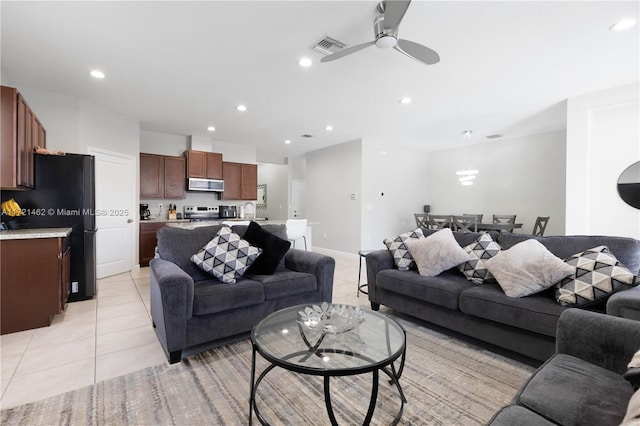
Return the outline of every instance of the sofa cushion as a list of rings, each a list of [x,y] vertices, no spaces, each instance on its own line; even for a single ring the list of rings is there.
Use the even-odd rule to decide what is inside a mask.
[[[262,285],[255,281],[243,278],[234,283],[222,283],[216,279],[211,279],[195,283],[194,288],[194,292],[193,315],[204,315],[227,311],[232,309],[244,307],[262,303],[265,299],[265,293]]]
[[[516,425],[521,426],[555,426],[555,423],[551,422],[543,417],[524,407],[517,405],[510,405],[503,408],[490,420],[489,425],[492,426],[512,426]]]
[[[221,225],[210,226],[200,227],[193,229],[185,229],[174,227],[165,226],[157,231],[157,244],[159,257],[175,264],[191,276],[194,281],[207,280],[212,276],[199,268],[190,260],[191,256],[204,246],[208,242],[213,239],[221,227]]]
[[[406,242],[411,239],[420,239],[424,238],[421,228],[418,228],[413,231],[401,234],[393,238],[388,238],[383,241],[392,255],[397,268],[401,271],[409,270],[411,267],[415,265],[414,261],[407,248]]]
[[[563,306],[582,307],[602,302],[615,292],[622,289],[637,285],[640,281],[604,246],[599,246],[573,255],[566,259],[566,263],[575,267],[577,271],[557,284],[556,299]]]
[[[447,228],[439,231],[423,239],[408,239],[406,245],[418,268],[420,275],[430,277],[436,276],[442,272],[469,260],[469,255],[466,251],[462,249],[453,236],[452,231]]]
[[[313,291],[317,291],[317,283],[316,276],[310,273],[298,272],[287,269],[279,269],[277,273],[272,275],[251,275],[249,278],[261,283],[264,288],[265,300],[271,300]]]
[[[494,241],[489,233],[483,233],[472,243],[463,248],[469,255],[470,259],[459,266],[458,269],[471,281],[475,284],[483,284],[484,282],[495,281],[493,275],[486,269],[485,260],[493,257],[501,251],[500,245]]]
[[[548,291],[521,298],[512,298],[507,296],[497,284],[487,283],[480,286],[473,286],[460,294],[459,309],[466,314],[537,333],[543,334],[555,338],[558,318],[565,308],[557,304]]]
[[[377,274],[376,281],[377,286],[385,290],[454,310],[458,309],[459,298],[462,291],[475,286],[470,282],[455,269],[448,270],[435,277],[426,277],[422,276],[416,271],[401,271],[394,269],[382,270]]]
[[[640,274],[640,241],[633,238],[613,236],[584,236],[580,235],[560,236],[538,236],[534,237],[530,235],[506,233],[501,233],[494,238],[499,242],[503,249],[507,249],[520,242],[532,238],[538,240],[550,251],[559,258],[564,259],[574,254],[594,247],[603,245],[608,247],[611,252],[635,275]]]
[[[214,276],[224,283],[235,283],[262,252],[262,249],[255,247],[235,233],[227,226],[223,226],[218,232],[215,237],[191,257],[191,261],[195,263],[198,267]]]
[[[495,278],[507,296],[512,297],[521,297],[537,293],[552,286],[570,274],[575,272],[575,268],[565,263],[546,249],[541,243],[533,239],[528,239],[506,250],[502,251],[495,256],[485,261],[486,267]]]
[[[246,272],[248,274],[256,274],[271,275],[276,271],[285,254],[289,249],[291,245],[290,241],[281,238],[273,234],[262,227],[257,222],[251,221],[242,238],[249,242],[250,244],[263,250],[259,257],[249,267]]]
[[[539,368],[520,391],[516,398],[518,403],[557,423],[565,425],[618,425],[622,420],[633,392],[631,385],[624,380],[622,376],[611,371],[566,354],[556,354]]]

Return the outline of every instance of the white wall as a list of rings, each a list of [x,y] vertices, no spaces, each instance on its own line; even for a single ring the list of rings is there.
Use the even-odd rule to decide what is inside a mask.
[[[618,194],[616,185],[619,175],[630,165],[640,159],[640,97],[640,84],[634,84],[576,97],[568,99],[567,124],[567,169],[566,228],[567,234],[598,234],[624,236],[640,239],[640,211],[624,203]]]
[[[359,202],[362,214],[361,237],[358,249],[384,249],[383,240],[416,228],[413,213],[422,211],[422,207],[427,201],[427,152],[400,148],[395,141],[380,140],[373,138],[365,138],[362,142],[362,168],[360,198]]]
[[[493,214],[516,214],[516,221],[523,224],[523,228],[515,232],[520,233],[531,233],[537,216],[551,216],[544,235],[563,235],[565,222],[565,132],[553,132],[542,134],[471,144],[469,148],[469,166],[480,171],[472,186],[461,186],[455,173],[465,166],[466,148],[429,152],[426,163],[427,173],[427,197],[424,204],[431,204],[431,214],[461,214],[465,213],[484,214],[483,222],[491,222]]]
[[[311,152],[306,154],[306,172],[305,176],[307,197],[306,206],[306,215],[309,222],[319,222],[312,227],[314,246],[322,248],[345,252],[356,253],[361,249],[360,244],[361,214],[359,201],[350,199],[350,193],[360,194],[361,190],[361,150],[362,140],[356,140]]]
[[[256,209],[257,217],[266,217],[272,220],[287,220],[288,192],[287,193],[288,184],[288,166],[284,164],[258,163],[258,184],[267,184],[267,209]]]

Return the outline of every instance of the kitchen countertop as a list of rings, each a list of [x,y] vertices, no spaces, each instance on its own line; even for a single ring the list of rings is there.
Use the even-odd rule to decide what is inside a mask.
[[[30,239],[49,238],[56,238],[65,237],[71,234],[73,228],[35,228],[29,229],[6,230],[0,231],[0,241],[5,240]]]

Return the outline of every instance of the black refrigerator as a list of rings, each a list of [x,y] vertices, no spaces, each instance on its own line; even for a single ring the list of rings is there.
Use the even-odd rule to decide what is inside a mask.
[[[93,297],[96,293],[96,254],[95,197],[95,161],[92,155],[68,154],[62,156],[34,154],[34,189],[25,191],[2,191],[2,200],[13,198],[28,213],[24,216],[9,218],[4,217],[10,228],[50,228],[67,227],[72,228],[71,239],[71,291],[68,301],[78,301]]]

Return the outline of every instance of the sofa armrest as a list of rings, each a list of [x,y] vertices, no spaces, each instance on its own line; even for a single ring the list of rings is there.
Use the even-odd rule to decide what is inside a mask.
[[[556,341],[556,352],[571,355],[612,371],[621,374],[627,371],[627,366],[634,354],[640,347],[640,325],[637,321],[575,308],[570,308],[562,313],[559,320]]]
[[[310,273],[315,275],[317,280],[318,290],[322,295],[322,300],[331,303],[332,298],[335,264],[335,258],[318,253],[297,249],[290,249],[285,255],[285,267],[293,271]]]
[[[150,273],[151,315],[163,344],[169,352],[183,349],[185,345],[187,321],[193,316],[194,284],[192,277],[175,264],[163,259],[157,258],[150,261]]]
[[[640,285],[621,291],[615,293],[608,298],[606,309],[608,314],[615,316],[632,319],[640,321]]]
[[[365,258],[366,260],[366,268],[368,289],[367,287],[369,300],[374,303],[380,303],[377,290],[376,279],[378,272],[388,269],[394,269],[395,265],[393,257],[389,250],[378,250],[368,253]]]

